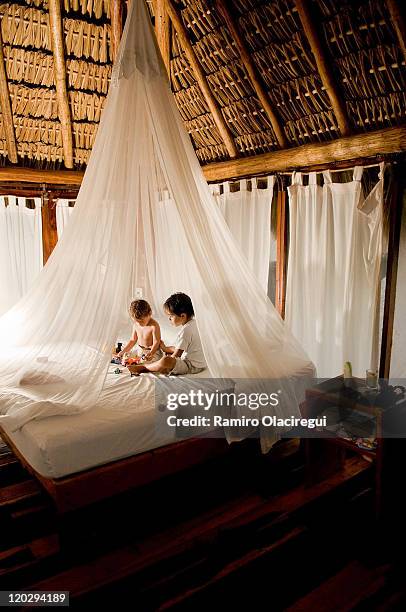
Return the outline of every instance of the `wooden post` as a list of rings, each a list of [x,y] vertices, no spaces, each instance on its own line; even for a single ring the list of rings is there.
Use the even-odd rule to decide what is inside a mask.
[[[111,57],[113,64],[116,60],[117,56],[123,29],[123,4],[122,0],[111,0]]]
[[[54,60],[54,72],[58,109],[59,121],[60,119],[64,156],[64,163],[67,168],[73,168],[73,142],[72,125],[67,86],[66,79],[66,72],[64,48],[64,37],[61,8],[61,0],[49,0],[49,11],[51,42]]]
[[[317,68],[324,86],[329,97],[332,109],[336,118],[339,129],[342,136],[348,136],[351,132],[347,113],[345,105],[341,98],[333,76],[332,68],[325,55],[322,44],[315,26],[312,19],[308,0],[295,0],[295,2],[303,28],[316,62]]]
[[[170,21],[166,7],[166,0],[155,0],[154,4],[155,10],[155,31],[158,44],[167,72],[169,79],[170,77]]]
[[[43,264],[45,265],[58,241],[56,218],[56,201],[54,201],[52,193],[48,193],[46,197],[44,198],[41,210],[42,215],[42,231],[43,253]]]
[[[186,57],[194,73],[195,78],[213,118],[229,154],[231,158],[236,158],[238,154],[232,135],[221,112],[221,109],[210,88],[203,70],[196,56],[182,20],[174,6],[172,0],[166,0],[167,11],[175,29]]]
[[[277,237],[276,235],[277,247],[276,276],[276,285],[275,306],[283,319],[285,315],[286,280],[287,262],[287,226],[286,203],[287,194],[286,191],[278,191],[277,198]]]
[[[282,127],[272,107],[267,93],[260,79],[256,68],[238,27],[232,16],[228,6],[227,0],[215,0],[215,7],[217,12],[223,19],[235,43],[251,83],[264,110],[270,121],[278,143],[282,149],[289,145]]]
[[[405,62],[406,60],[406,28],[403,10],[404,5],[402,0],[402,9],[400,6],[398,0],[386,0],[386,4],[393,24],[400,48],[401,48]]]
[[[13,163],[17,163],[18,159],[17,148],[14,128],[13,117],[10,99],[6,69],[3,51],[3,43],[1,31],[1,26],[0,28],[0,106],[3,117],[3,126],[5,134],[7,146],[7,152],[9,160]]]
[[[389,218],[388,255],[386,277],[384,312],[382,331],[380,363],[379,374],[379,378],[388,378],[390,374],[390,367],[392,347],[395,309],[399,248],[403,206],[403,202],[405,195],[405,182],[404,178],[405,164],[401,163],[394,166],[392,185],[392,196],[390,205]]]

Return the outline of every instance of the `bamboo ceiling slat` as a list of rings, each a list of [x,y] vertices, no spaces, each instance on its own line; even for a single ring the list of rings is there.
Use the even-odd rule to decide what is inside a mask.
[[[246,40],[252,49],[265,46],[269,44],[279,44],[287,42],[300,30],[300,21],[298,17],[296,7],[290,2],[283,1],[277,3],[261,4],[249,12],[245,12],[239,21],[241,29],[246,33]]]
[[[224,160],[228,159],[228,153],[226,147],[223,145],[218,145],[216,146],[210,146],[198,148],[196,150],[196,154],[198,158],[201,163],[209,163],[215,160],[220,159]]]
[[[48,10],[48,0],[25,0],[26,4],[30,6],[34,6],[38,8],[41,8],[45,10]]]
[[[66,63],[67,67],[68,86],[74,89],[81,90],[93,90],[97,93],[107,95],[108,89],[110,82],[112,69],[111,65],[102,65],[88,61],[85,61],[73,59],[68,59]]]
[[[250,97],[238,101],[228,106],[223,108],[223,115],[232,123],[236,123],[239,125],[239,129],[238,133],[242,134],[245,133],[260,132],[264,130],[268,131],[272,129],[272,125],[255,97]],[[276,139],[274,138],[274,142],[271,144],[276,144]]]
[[[254,94],[253,90],[244,71],[239,63],[231,64],[214,73],[209,75],[207,78],[212,90],[222,105],[230,104],[247,96],[253,96]]]
[[[86,22],[73,19],[64,19],[65,41],[66,51],[69,56],[73,55],[78,58],[90,58],[96,62],[105,63],[112,59],[109,54],[111,32],[110,31],[110,24],[96,25]]]
[[[196,149],[208,147],[222,146],[223,142],[220,134],[215,124],[212,116],[209,112],[205,114],[185,122],[185,127],[189,134]]]
[[[192,86],[187,89],[181,90],[175,93],[175,99],[179,110],[183,119],[187,121],[206,113],[208,111],[207,107],[202,99],[198,90],[195,86]]]
[[[239,147],[239,151],[243,156],[264,153],[274,150],[273,141],[275,138],[274,133],[270,130],[267,131],[245,134],[236,138],[236,142]]]
[[[18,151],[19,157],[39,161],[63,162],[63,148],[41,143],[19,142],[18,145]]]
[[[4,45],[4,55],[6,66],[8,79],[17,82],[24,82],[39,86],[48,87],[54,87],[53,59],[51,55],[36,51],[30,51],[22,48],[18,48]]]
[[[239,62],[239,57],[236,48],[226,28],[222,27],[215,32],[211,32],[197,42],[194,46],[195,52],[199,59],[207,74],[217,71],[230,62]]]
[[[52,119],[57,120],[58,116],[58,110],[57,106],[56,93],[54,89],[38,88],[33,89],[10,83],[9,86],[12,103],[13,115],[19,115],[37,117],[42,117],[46,119]]]
[[[100,19],[104,16],[110,18],[110,0],[64,0],[64,8],[67,13],[72,11],[80,13],[83,15],[89,15],[89,17],[95,17],[96,19]]]
[[[19,142],[23,141],[27,143],[39,143],[48,144],[59,147],[62,147],[62,139],[60,123],[41,119],[40,120],[36,119],[21,117],[16,117],[15,124],[16,135]]]
[[[42,11],[35,8],[26,8],[16,4],[12,4],[4,7],[1,24],[4,43],[14,45],[20,47],[31,47],[51,51],[51,43],[48,13]]]
[[[82,149],[90,150],[93,146],[94,142],[97,132],[98,126],[97,124],[83,123],[78,123],[74,122],[73,124],[74,144],[75,148]]]
[[[96,94],[90,94],[79,91],[69,91],[69,97],[70,105],[73,121],[79,121],[84,120],[98,122],[100,121],[101,113],[106,99],[104,96],[100,96]]]

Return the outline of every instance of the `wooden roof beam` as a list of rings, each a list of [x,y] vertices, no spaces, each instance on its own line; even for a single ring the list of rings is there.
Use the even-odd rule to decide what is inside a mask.
[[[346,162],[354,164],[362,159],[368,160],[376,157],[406,152],[406,124],[405,126],[389,128],[369,133],[364,133],[327,142],[308,144],[286,150],[279,150],[260,155],[222,162],[208,164],[202,168],[207,181],[213,182],[272,173],[295,170],[306,168],[317,169]],[[71,185],[80,186],[84,175],[83,171],[51,170],[42,170],[20,167],[0,167],[0,187],[2,181],[25,183],[23,182],[66,186]]]
[[[387,7],[393,24],[400,48],[401,48],[405,60],[406,62],[406,28],[403,10],[400,6],[398,0],[386,0]]]
[[[113,63],[116,61],[117,57],[122,34],[123,30],[123,0],[111,0],[111,54]]]
[[[170,21],[166,6],[166,0],[154,0],[155,24],[155,31],[158,44],[169,78],[170,76]]]
[[[12,111],[5,63],[3,51],[3,41],[0,27],[0,106],[3,118],[3,126],[6,139],[8,158],[13,163],[17,163],[18,159],[17,148]]]
[[[227,0],[214,0],[215,10],[223,19],[235,43],[243,64],[249,77],[251,83],[264,110],[270,121],[278,143],[281,148],[286,148],[288,144],[284,131],[272,107],[267,93],[262,83],[255,66],[238,27],[231,14],[229,9]]]
[[[303,28],[316,62],[317,68],[323,84],[329,97],[333,112],[336,118],[339,129],[342,136],[348,136],[351,132],[347,111],[336,85],[331,67],[325,55],[323,47],[317,30],[313,22],[308,0],[294,0]]]
[[[24,167],[0,167],[0,182],[10,182],[33,183],[70,186],[80,186],[84,176],[84,171],[54,170],[46,170]]]
[[[54,72],[59,119],[61,124],[61,128],[64,158],[64,163],[67,168],[73,168],[73,141],[72,124],[66,79],[66,70],[64,48],[64,36],[60,0],[49,0],[49,12],[51,41],[54,60]]]
[[[214,120],[221,137],[231,158],[235,158],[239,155],[231,133],[221,112],[220,107],[210,88],[203,70],[196,56],[184,25],[180,16],[174,6],[172,0],[165,0],[168,14],[176,31],[181,45],[185,53],[187,59],[194,73],[196,80]]]
[[[329,142],[308,144],[285,150],[279,150],[255,156],[209,164],[202,167],[207,182],[216,182],[250,176],[256,176],[276,172],[296,170],[303,168],[317,168],[348,161],[352,163],[363,158],[369,158],[381,155],[387,155],[399,153],[406,151],[406,126],[389,128],[381,130],[342,138]]]

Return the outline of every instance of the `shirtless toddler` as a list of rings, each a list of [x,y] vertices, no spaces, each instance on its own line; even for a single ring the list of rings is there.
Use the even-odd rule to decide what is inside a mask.
[[[129,313],[134,323],[132,337],[123,349],[117,355],[118,358],[122,358],[124,354],[129,352],[136,344],[136,352],[139,357],[144,355],[143,359],[148,362],[156,361],[161,358],[163,354],[160,348],[161,338],[160,327],[157,321],[152,318],[152,309],[147,301],[140,299],[134,301],[130,304]]]

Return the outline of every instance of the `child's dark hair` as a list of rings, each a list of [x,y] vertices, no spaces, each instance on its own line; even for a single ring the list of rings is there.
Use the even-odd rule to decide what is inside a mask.
[[[146,316],[147,316],[153,312],[149,304],[146,300],[139,299],[131,302],[129,309],[130,316],[134,319],[141,319]]]
[[[172,295],[165,301],[164,305],[164,309],[170,313],[179,316],[186,314],[190,318],[194,316],[194,311],[193,307],[192,302],[189,296],[183,293],[179,292]]]

